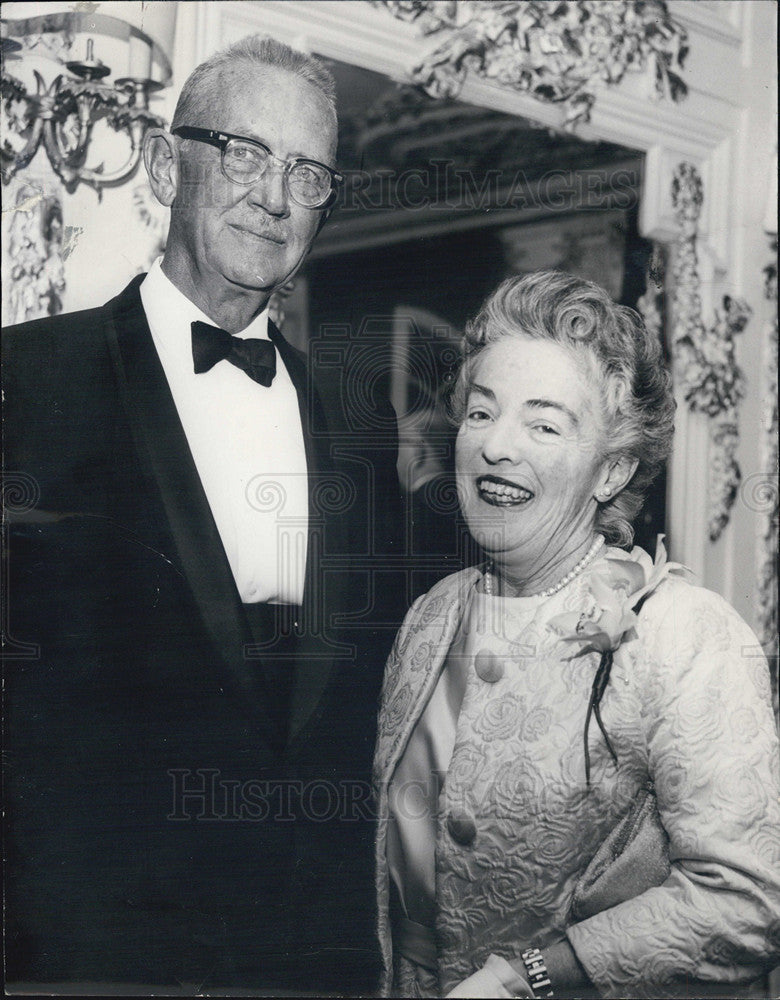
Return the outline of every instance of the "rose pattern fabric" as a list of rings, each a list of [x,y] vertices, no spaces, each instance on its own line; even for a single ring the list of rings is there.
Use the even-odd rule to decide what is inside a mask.
[[[509,601],[502,628],[485,639],[492,652],[502,658],[504,675],[491,684],[477,676],[472,664],[459,720],[455,747],[439,804],[436,854],[438,977],[442,994],[480,967],[491,953],[514,959],[532,941],[542,947],[566,935],[597,989],[605,996],[668,996],[696,990],[690,982],[747,983],[780,960],[780,775],[778,744],[767,690],[769,674],[751,630],[721,598],[667,573],[637,611],[622,608],[615,628],[624,624],[623,610],[634,615],[616,651],[612,676],[602,701],[602,715],[619,759],[616,767],[597,731],[590,734],[591,789],[585,788],[582,727],[593,676],[600,660],[597,640],[591,651],[572,656],[575,648],[548,625],[555,616],[579,613],[588,605],[589,581],[585,574],[551,599]],[[389,693],[381,707],[375,769],[380,817],[377,843],[379,934],[387,972],[383,989],[392,990],[392,939],[388,919],[389,885],[386,858],[387,784],[434,686],[482,572],[475,567],[441,581],[407,616],[385,682]],[[599,845],[649,779],[654,780],[661,819],[669,835],[672,871],[665,884],[584,921],[571,925],[569,909],[575,885]],[[446,820],[453,810],[466,810],[476,822],[476,838],[467,845],[454,840]],[[645,553],[642,563],[647,581],[654,565]],[[607,557],[619,563],[627,553],[608,549]],[[426,665],[421,671],[415,658],[424,646]]]

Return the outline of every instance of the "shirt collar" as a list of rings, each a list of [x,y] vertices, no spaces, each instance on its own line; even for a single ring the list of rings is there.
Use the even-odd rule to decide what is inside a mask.
[[[215,321],[201,310],[183,293],[174,284],[164,273],[161,266],[162,257],[158,257],[152,265],[141,286],[142,301],[154,339],[172,346],[172,341],[180,342],[184,330],[189,338],[191,322],[200,321],[215,326]],[[235,335],[243,339],[248,338],[268,339],[268,324],[269,312],[267,306],[246,328]]]

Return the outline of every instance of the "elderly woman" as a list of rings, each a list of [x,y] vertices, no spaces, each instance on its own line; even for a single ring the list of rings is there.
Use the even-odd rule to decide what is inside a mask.
[[[545,272],[507,281],[492,295],[466,333],[466,356],[453,390],[459,498],[467,523],[488,561],[442,580],[410,608],[386,668],[375,769],[379,800],[378,875],[379,931],[386,972],[385,992],[405,996],[692,995],[753,981],[780,959],[780,781],[767,666],[753,633],[721,597],[691,584],[660,548],[655,561],[632,544],[631,523],[651,482],[669,454],[674,406],[657,343],[633,311],[614,305],[602,288],[561,273]]]

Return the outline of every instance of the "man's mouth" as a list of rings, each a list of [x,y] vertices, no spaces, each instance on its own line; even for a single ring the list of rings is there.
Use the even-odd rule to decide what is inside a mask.
[[[492,476],[484,476],[478,478],[476,483],[480,499],[494,506],[518,506],[526,503],[533,498],[534,494],[528,490],[500,477]]]
[[[271,231],[260,232],[240,225],[233,224],[233,228],[239,232],[256,240],[265,240],[280,245],[285,242],[281,235]]]

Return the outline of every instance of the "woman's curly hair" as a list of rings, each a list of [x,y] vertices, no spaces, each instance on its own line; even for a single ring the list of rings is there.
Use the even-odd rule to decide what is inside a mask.
[[[634,310],[615,304],[602,287],[560,271],[546,270],[505,280],[486,300],[476,318],[467,325],[464,341],[464,357],[448,397],[449,414],[458,425],[462,422],[474,364],[481,351],[490,344],[508,337],[520,335],[554,341],[570,351],[586,378],[594,379],[604,421],[606,447],[605,458],[624,456],[638,461],[637,469],[629,483],[616,497],[599,504],[596,526],[609,543],[629,547],[633,539],[632,522],[643,504],[648,488],[670,455],[674,424],[674,405],[670,375],[663,365],[661,346]]]

